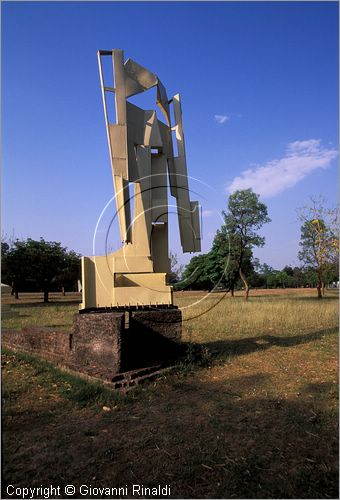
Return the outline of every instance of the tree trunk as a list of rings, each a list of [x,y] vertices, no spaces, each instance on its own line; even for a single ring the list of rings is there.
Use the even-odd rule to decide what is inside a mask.
[[[317,287],[318,299],[322,299],[322,283],[320,282],[318,282]]]
[[[244,284],[245,288],[245,296],[246,300],[248,300],[249,294],[249,286],[243,273],[242,269],[240,267],[239,272],[240,277]]]
[[[64,286],[62,286],[62,295],[65,296],[66,295]]]
[[[322,295],[324,298],[325,294],[325,284],[326,283],[322,282]]]
[[[12,282],[11,289],[11,293],[12,297],[14,294],[15,298],[15,299],[19,299],[18,289],[16,283],[14,282],[16,281]]]
[[[232,297],[234,297],[234,287],[232,287],[230,288],[231,296]]]
[[[49,302],[48,293],[49,293],[48,290],[46,291],[44,291],[44,303],[48,303]]]

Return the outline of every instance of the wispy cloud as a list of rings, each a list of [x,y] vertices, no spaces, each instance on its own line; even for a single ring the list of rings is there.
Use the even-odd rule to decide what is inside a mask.
[[[215,114],[214,117],[215,121],[220,124],[222,124],[226,122],[228,119],[229,121],[229,116],[227,115],[223,115]]]
[[[202,212],[202,216],[204,217],[208,217],[212,216],[213,212],[212,210],[203,210]]]
[[[322,147],[320,139],[308,139],[310,140],[297,141],[289,143],[286,149],[285,155],[281,158],[272,160],[262,165],[258,165],[245,171],[239,176],[235,177],[231,183],[227,186],[227,191],[231,193],[237,190],[251,188],[258,194],[268,197],[274,196],[288,188],[292,187],[312,172],[318,169],[324,169],[328,167],[333,159],[337,157],[338,153],[336,150]]]

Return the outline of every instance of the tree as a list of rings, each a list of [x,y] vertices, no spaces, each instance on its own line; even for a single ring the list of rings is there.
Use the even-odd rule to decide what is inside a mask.
[[[237,237],[233,234],[228,233],[226,225],[223,225],[217,232],[213,241],[212,248],[208,255],[207,262],[207,274],[213,286],[222,286],[230,291],[232,296],[234,296],[234,291],[237,285],[239,278],[239,242]],[[252,256],[252,252],[250,248],[246,248],[244,251],[243,260],[243,266],[244,272],[250,273],[254,270],[251,262]]]
[[[221,287],[230,291],[232,296],[239,280],[238,267],[238,249],[237,240],[226,232],[225,226],[223,226],[217,232],[210,252],[193,257],[185,269],[182,283],[176,285],[177,290],[186,288],[210,290]],[[251,250],[245,249],[243,262],[245,270],[249,273],[253,272],[253,266],[251,262],[252,254]]]
[[[2,275],[2,281],[11,286],[11,294],[15,296],[16,299],[19,299],[19,290],[22,286],[25,280],[25,275],[27,274],[24,251],[24,248],[22,244],[18,239],[9,243],[3,241],[1,246],[2,254],[2,263],[1,267]]]
[[[201,254],[192,258],[189,263],[186,267],[184,272],[182,281],[180,285],[177,289],[193,289],[208,290],[212,289],[214,285],[210,278],[208,274],[208,266],[209,254]]]
[[[235,284],[237,278],[235,278],[236,274],[234,258],[234,246],[224,226],[222,226],[220,230],[218,230],[214,238],[211,251],[209,252],[207,262],[207,274],[211,282],[213,287],[221,286],[221,287],[229,289],[233,295]]]
[[[8,252],[10,247],[9,243],[2,239],[1,244],[1,253],[2,257],[6,255]]]
[[[265,223],[270,222],[265,204],[259,201],[259,196],[250,189],[236,191],[230,196],[228,202],[228,212],[223,211],[224,223],[224,230],[228,233],[230,238],[233,243],[233,259],[235,263],[235,271],[240,277],[244,285],[245,291],[245,298],[248,299],[249,293],[249,285],[246,276],[248,272],[246,269],[246,264],[252,254],[253,247],[259,247],[263,246],[265,241],[264,237],[260,236],[257,232]]]
[[[300,209],[299,216],[302,223],[301,230],[299,259],[303,262],[305,267],[314,270],[317,279],[316,283],[318,298],[321,299],[324,294],[327,277],[332,266],[337,266],[339,253],[338,218],[338,208],[327,208],[323,199],[312,199],[312,205],[307,208]]]
[[[295,288],[299,287],[299,281],[295,273],[294,269],[290,266],[286,265],[282,270],[281,272],[285,273],[286,275],[285,283],[284,284],[290,288]]]
[[[66,248],[61,246],[61,243],[55,242],[47,242],[42,238],[38,241],[29,238],[25,241],[15,240],[5,254],[4,260],[2,264],[5,270],[6,279],[12,286],[17,299],[19,290],[25,283],[30,282],[38,287],[44,294],[44,302],[48,302],[49,291],[53,288],[63,286],[71,281],[76,281],[80,274],[80,264],[79,255],[72,251],[68,252]]]
[[[56,278],[56,283],[60,284],[64,296],[66,290],[77,290],[77,283],[80,278],[81,274],[81,264],[80,255],[75,252],[71,250],[65,252],[63,265],[60,270],[60,274]]]
[[[318,281],[318,276],[314,268],[310,267],[305,267],[304,270],[304,276],[305,286],[308,288],[312,288],[317,287]]]
[[[9,281],[9,278],[7,268],[5,263],[4,267],[4,261],[6,264],[6,262],[10,246],[8,242],[2,237],[1,242],[1,279],[4,283]]]
[[[170,250],[169,256],[170,260],[170,272],[168,275],[168,281],[171,285],[172,284],[176,283],[181,280],[183,274],[184,268],[183,264],[179,264],[178,258],[176,253],[174,253]]]
[[[283,289],[284,288],[288,285],[289,280],[289,276],[286,271],[282,270],[277,273],[277,277],[279,282]]]
[[[260,274],[263,278],[264,282],[266,288],[269,288],[276,287],[277,277],[276,278],[277,272],[277,271],[269,265],[265,263],[263,263],[262,265],[261,263],[259,270]]]

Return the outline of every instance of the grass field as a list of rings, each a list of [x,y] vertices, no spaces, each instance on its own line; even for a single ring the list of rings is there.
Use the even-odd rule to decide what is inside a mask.
[[[317,300],[315,290],[254,290],[248,302],[238,295],[234,298],[218,293],[205,298],[203,293],[178,292],[174,298],[183,311],[183,340],[202,346],[199,366],[195,365],[194,350],[188,350],[188,362],[161,379],[130,392],[127,396],[119,396],[106,389],[62,373],[47,363],[5,351],[3,357],[3,483],[19,486],[86,484],[95,487],[128,487],[130,498],[132,483],[147,486],[170,485],[170,498],[338,498],[338,298],[335,291],[328,291],[324,300]],[[77,310],[78,295],[51,296],[52,302],[46,305],[37,302],[41,297],[26,295],[20,301],[10,298],[21,315],[3,321],[3,327],[17,329],[37,324],[65,329],[71,328],[72,316]]]

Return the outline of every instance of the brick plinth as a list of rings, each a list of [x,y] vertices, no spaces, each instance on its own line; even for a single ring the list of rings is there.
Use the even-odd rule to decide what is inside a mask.
[[[178,309],[158,309],[156,310],[135,311],[131,313],[129,329],[138,333],[149,332],[163,337],[173,342],[177,343],[181,341],[182,331],[182,312]]]
[[[65,364],[68,364],[70,357],[71,334],[68,332],[57,330],[45,327],[31,327],[18,331],[2,331],[1,335],[2,345],[7,348],[41,356],[46,359],[52,361]]]
[[[74,315],[72,345],[72,351],[74,362],[79,366],[96,366],[102,370],[109,370],[113,373],[119,372],[121,367],[121,339],[124,328],[124,313],[110,312],[104,313],[87,313]]]
[[[39,356],[71,370],[82,372],[101,379],[112,379],[113,375],[128,371],[157,366],[167,365],[183,353],[183,347],[181,343],[182,325],[181,311],[177,309],[159,309],[151,310],[129,311],[129,324],[125,325],[125,312],[94,312],[75,314],[73,320],[73,332],[61,331],[46,327],[40,328],[31,327],[20,331],[2,331],[2,345],[11,349]]]

